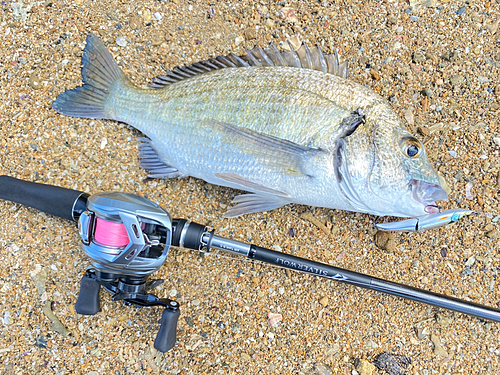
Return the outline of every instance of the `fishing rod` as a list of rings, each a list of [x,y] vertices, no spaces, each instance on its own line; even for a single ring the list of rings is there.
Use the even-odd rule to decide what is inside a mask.
[[[107,192],[90,195],[79,191],[44,184],[29,182],[6,176],[0,176],[0,198],[19,203],[68,220],[77,221],[82,250],[92,260],[92,266],[82,278],[80,292],[75,308],[77,314],[94,315],[100,310],[99,294],[102,287],[113,295],[112,300],[122,300],[127,304],[135,304],[141,306],[164,306],[160,327],[153,346],[162,353],[172,349],[175,344],[177,323],[180,313],[177,301],[158,297],[147,292],[164,282],[160,280],[148,281],[148,277],[162,266],[165,261],[171,246],[206,252],[216,249],[280,267],[365,288],[444,308],[500,323],[500,310],[495,308],[428,291],[355,272],[258,246],[237,241],[215,235],[215,230],[203,225],[183,219],[171,219],[167,211],[144,197],[122,192]]]

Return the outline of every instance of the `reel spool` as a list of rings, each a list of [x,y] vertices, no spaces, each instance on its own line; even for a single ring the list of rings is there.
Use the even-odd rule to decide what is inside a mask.
[[[114,295],[111,300],[122,300],[127,304],[135,304],[141,306],[164,306],[160,329],[155,342],[155,348],[163,352],[170,350],[175,343],[177,321],[180,314],[178,302],[168,299],[162,299],[146,292],[162,283],[163,279],[147,282],[147,278],[161,267],[165,261],[172,241],[172,221],[168,213],[156,204],[140,196],[118,192],[94,194],[87,199],[87,210],[80,215],[78,224],[82,250],[92,261],[93,268],[89,269],[81,281],[81,291],[75,306],[76,313],[87,315],[95,315],[100,309],[99,295],[101,286]]]
[[[166,260],[172,239],[172,222],[168,213],[156,204],[142,197],[136,195],[118,192],[94,194],[88,198],[87,209],[79,218],[79,233],[82,240],[81,248],[91,259],[96,270],[112,274],[116,273],[121,276],[146,277],[160,268]]]

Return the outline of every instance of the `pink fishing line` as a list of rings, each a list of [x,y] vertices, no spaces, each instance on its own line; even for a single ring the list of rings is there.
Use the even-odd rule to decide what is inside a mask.
[[[94,240],[101,245],[117,247],[123,247],[129,244],[129,238],[124,224],[112,222],[97,218],[96,226],[94,234]]]

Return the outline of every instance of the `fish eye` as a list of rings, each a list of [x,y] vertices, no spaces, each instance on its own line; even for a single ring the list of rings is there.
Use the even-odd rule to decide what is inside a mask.
[[[423,148],[421,144],[416,138],[412,137],[404,137],[401,143],[402,147],[402,151],[404,155],[412,159],[418,157],[421,152],[422,148]]]

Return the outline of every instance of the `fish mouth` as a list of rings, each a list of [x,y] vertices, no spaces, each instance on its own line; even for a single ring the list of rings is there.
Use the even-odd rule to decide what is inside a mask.
[[[436,213],[440,212],[440,207],[436,203],[436,201],[448,201],[448,194],[443,187],[439,185],[425,181],[421,180],[414,180],[410,183],[413,196],[414,199],[424,205],[424,211],[429,214]]]

